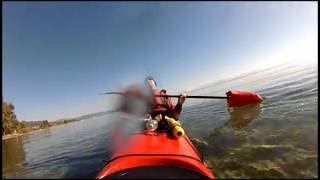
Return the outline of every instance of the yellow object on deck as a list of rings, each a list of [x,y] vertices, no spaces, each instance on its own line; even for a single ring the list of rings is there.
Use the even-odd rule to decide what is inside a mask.
[[[167,117],[169,116],[165,116],[165,121],[166,119],[171,129],[174,136],[174,137],[179,138],[184,136],[185,134],[184,130],[181,126],[181,123],[176,120],[173,118]]]

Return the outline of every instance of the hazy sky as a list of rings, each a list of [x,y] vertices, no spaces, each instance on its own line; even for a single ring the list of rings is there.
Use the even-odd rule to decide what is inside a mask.
[[[142,82],[147,75],[153,75],[161,86],[174,93],[181,89],[191,89],[199,85],[215,80],[258,68],[264,67],[290,60],[295,60],[299,62],[316,62],[318,29],[317,18],[318,2],[158,2],[12,2],[3,2],[3,99],[15,104],[18,120],[54,120],[58,118],[76,116],[108,109],[109,98],[97,94],[106,90],[115,90],[126,85],[131,82]]]

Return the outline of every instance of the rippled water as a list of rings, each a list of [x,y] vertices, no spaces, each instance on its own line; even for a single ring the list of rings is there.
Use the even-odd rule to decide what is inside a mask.
[[[255,91],[267,98],[258,108],[255,106],[242,108],[230,113],[227,111],[225,102],[219,101],[204,101],[199,105],[186,108],[182,117],[184,126],[192,137],[198,138],[208,145],[200,147],[206,158],[208,163],[212,165],[213,171],[217,177],[224,178],[307,178],[318,177],[318,82],[317,78],[318,72],[317,66],[294,66],[284,65],[279,67],[269,69],[233,79],[229,81],[219,82],[193,92],[194,94],[199,93],[217,94],[220,92],[225,92],[230,89],[237,89]]]
[[[316,65],[310,66],[284,65],[226,80],[222,80],[191,92],[189,94],[216,95],[221,95],[231,89],[255,91],[267,98],[262,104],[235,109],[228,111],[226,107],[226,102],[222,100],[188,100],[180,118],[184,127],[191,138],[198,139],[196,145],[203,154],[207,162],[212,168],[214,174],[219,178],[307,178],[318,177],[318,70]],[[2,141],[2,153],[3,177],[16,178],[51,178],[94,177],[103,164],[102,160],[107,159],[110,154],[110,125],[114,120],[109,114],[100,117],[89,119],[59,127],[55,127],[38,132]]]

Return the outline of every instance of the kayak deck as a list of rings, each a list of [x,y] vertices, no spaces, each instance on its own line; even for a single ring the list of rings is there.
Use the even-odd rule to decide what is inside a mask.
[[[201,156],[192,144],[187,136],[187,135],[178,139],[171,138],[167,133],[159,133],[153,132],[151,133],[136,133],[130,136],[128,140],[120,142],[126,144],[116,149],[113,155],[106,166],[101,170],[97,177],[99,179],[103,178],[117,172],[131,168],[144,167],[161,166],[166,167],[170,166],[188,169],[199,173],[209,178],[214,178],[210,170],[203,162]]]

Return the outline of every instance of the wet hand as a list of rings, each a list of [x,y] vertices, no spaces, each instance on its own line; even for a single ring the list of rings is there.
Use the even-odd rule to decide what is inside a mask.
[[[182,105],[185,101],[187,95],[186,91],[185,91],[181,93],[179,98],[178,103]]]
[[[160,114],[156,116],[155,119],[155,120],[160,121],[161,121],[162,117],[162,115]]]

